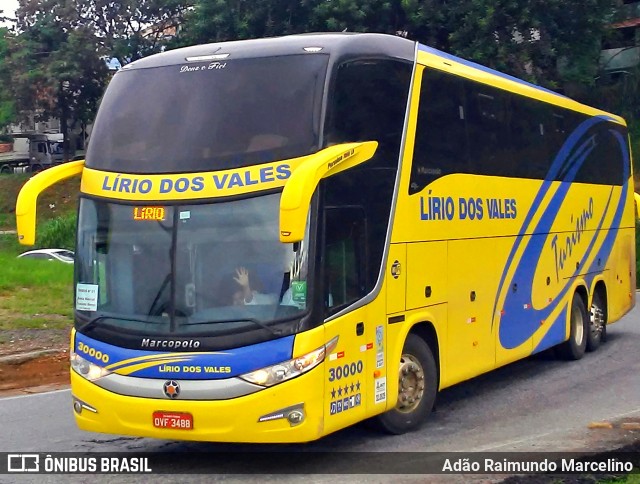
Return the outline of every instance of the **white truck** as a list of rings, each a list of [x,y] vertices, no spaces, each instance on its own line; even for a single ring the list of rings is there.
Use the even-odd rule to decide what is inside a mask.
[[[27,172],[36,172],[63,161],[62,151],[60,147],[62,143],[57,139],[56,135],[46,134],[14,134],[13,148],[10,152],[0,153],[0,173]]]
[[[47,139],[50,153],[52,158],[52,164],[58,164],[64,162],[64,150],[63,146],[64,140],[64,135],[61,133],[46,133],[45,135]],[[75,152],[75,150],[71,153]]]

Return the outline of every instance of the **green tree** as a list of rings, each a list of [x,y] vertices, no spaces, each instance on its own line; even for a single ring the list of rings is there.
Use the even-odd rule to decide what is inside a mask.
[[[189,2],[184,0],[19,0],[16,27],[17,34],[4,46],[4,37],[0,37],[0,128],[5,114],[9,118],[14,114],[36,113],[37,118],[58,117],[65,136],[65,157],[69,157],[68,131],[78,123],[87,124],[93,120],[98,103],[107,81],[106,57],[118,57],[123,64],[149,54],[162,50],[166,35],[176,31]],[[3,89],[8,84],[13,104],[4,103]]]
[[[56,117],[60,119],[61,129],[65,137],[65,160],[70,157],[68,133],[78,122],[86,122],[93,118],[97,104],[106,84],[107,70],[96,41],[95,33],[80,20],[76,13],[74,2],[67,0],[21,0],[20,7],[17,12],[17,27],[20,33],[16,37],[13,51],[10,57],[12,84],[17,107],[22,112],[34,111],[41,118]]]
[[[325,31],[376,32],[393,34],[405,30],[406,26],[405,12],[401,0],[339,0],[335,1],[314,1],[310,22],[313,30]]]
[[[601,40],[612,17],[614,0],[469,0],[462,2],[434,0],[195,0],[195,9],[186,16],[183,33],[176,45],[181,45],[318,31],[334,31],[398,33],[431,46],[552,88],[565,87],[583,89],[592,84],[597,71]]]
[[[191,4],[190,0],[79,0],[75,3],[77,17],[82,24],[95,31],[96,39],[107,53],[113,57],[117,57],[123,64],[162,50],[168,36],[175,34],[182,23],[184,14]]]
[[[310,17],[317,0],[196,0],[193,10],[185,15],[185,20],[181,33],[172,46],[181,46],[202,43],[275,36],[306,32],[311,28]]]
[[[8,69],[9,45],[12,35],[7,28],[3,27],[0,30],[0,131],[4,130],[8,125],[15,121],[16,117],[15,104],[11,90],[11,77]],[[1,10],[0,17],[1,19]]]
[[[451,27],[447,39],[448,45],[443,46],[458,55],[552,88],[592,85],[597,72],[602,39],[613,15],[613,0],[548,0],[544,2],[529,0],[472,0],[462,5],[458,3],[449,7],[446,24]]]

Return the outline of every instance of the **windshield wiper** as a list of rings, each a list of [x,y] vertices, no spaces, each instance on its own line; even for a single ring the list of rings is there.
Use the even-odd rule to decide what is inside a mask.
[[[107,315],[102,315],[92,319],[80,327],[76,330],[82,332],[96,327],[98,322],[105,319],[112,319],[125,321],[142,323],[147,324],[162,324],[166,322],[162,321],[149,321],[149,320],[133,318],[117,316]]]
[[[279,336],[283,334],[282,331],[273,328],[269,326],[254,318],[240,318],[236,319],[229,319],[212,321],[208,321],[192,322],[182,323],[181,326],[201,325],[206,324],[232,323],[243,322],[250,322],[270,332],[275,336]]]
[[[168,273],[160,287],[160,288],[150,307],[148,314],[149,316],[154,315],[155,309],[156,311],[156,306],[168,283],[170,282],[171,278],[171,273],[172,272]]]

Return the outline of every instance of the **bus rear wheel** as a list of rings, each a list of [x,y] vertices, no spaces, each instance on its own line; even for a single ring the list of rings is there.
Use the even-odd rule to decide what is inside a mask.
[[[377,417],[378,422],[383,430],[392,434],[401,434],[418,428],[426,419],[433,407],[437,391],[437,370],[433,354],[428,344],[416,334],[410,333],[405,342],[400,361],[398,377],[399,379],[398,400],[395,408]]]
[[[583,298],[577,293],[575,293],[571,304],[570,327],[570,334],[569,339],[558,347],[558,352],[560,357],[567,360],[578,360],[582,358],[586,350],[587,342],[590,326],[590,320]]]

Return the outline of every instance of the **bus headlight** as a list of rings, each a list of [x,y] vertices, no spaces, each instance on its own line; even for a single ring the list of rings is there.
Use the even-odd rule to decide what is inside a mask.
[[[70,355],[70,360],[72,369],[89,381],[94,381],[111,373],[111,372],[81,357],[78,353],[72,352]]]
[[[302,356],[251,372],[239,377],[251,383],[267,387],[274,385],[298,376],[310,370],[320,364],[325,358],[337,345],[338,338],[336,335],[330,342],[315,350]]]

